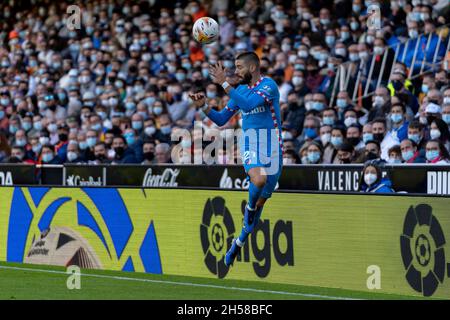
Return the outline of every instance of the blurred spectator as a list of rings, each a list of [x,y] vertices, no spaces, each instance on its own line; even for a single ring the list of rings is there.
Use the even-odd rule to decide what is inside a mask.
[[[450,158],[448,150],[445,147],[439,140],[431,140],[427,142],[426,147],[426,159],[428,164],[448,164]]]
[[[359,185],[359,189],[361,192],[384,193],[393,193],[392,184],[388,177],[382,177],[382,172],[380,167],[377,162],[373,161],[368,161],[364,166],[361,177]]]
[[[387,163],[392,164],[399,164],[402,162],[402,158],[400,145],[395,145],[388,150],[388,158]]]
[[[401,143],[401,153],[404,163],[425,163],[426,159],[421,155],[416,143],[413,140],[409,139],[404,139]]]
[[[112,146],[112,150],[113,148],[115,154],[114,158],[112,162],[114,164],[128,164],[137,163],[137,160],[135,156],[134,150],[130,147],[128,146],[127,141],[123,136],[117,136],[113,138]]]
[[[55,153],[55,149],[53,145],[44,145],[42,148],[40,157],[42,164],[62,164],[63,162],[59,156]]]

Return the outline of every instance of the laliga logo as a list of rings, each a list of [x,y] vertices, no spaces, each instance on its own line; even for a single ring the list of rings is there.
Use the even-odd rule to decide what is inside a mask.
[[[381,13],[380,8],[378,5],[372,4],[374,5],[370,5],[367,9],[367,16],[368,18],[366,24],[368,29],[371,30],[377,30],[381,29]]]
[[[443,231],[437,219],[432,213],[432,207],[426,204],[421,204],[415,207],[410,207],[405,217],[403,233],[400,237],[401,254],[406,273],[405,277],[407,281],[413,289],[427,297],[433,295],[440,284],[443,284],[445,276],[446,265],[444,246],[446,242]],[[450,264],[446,264],[449,273],[447,276],[450,277]]]
[[[241,252],[237,257],[238,262],[248,263],[252,262],[252,266],[256,275],[262,279],[268,276],[273,262],[272,253],[278,265],[283,266],[287,265],[294,266],[293,242],[292,221],[277,220],[272,230],[270,220],[266,219],[262,219],[258,224],[241,250]],[[219,278],[224,278],[228,272],[229,268],[224,263],[225,254],[230,247],[236,231],[235,225],[231,214],[229,210],[225,205],[225,200],[221,197],[217,197],[207,200],[204,209],[202,222],[200,226],[200,235],[202,247],[204,254],[204,262],[209,271],[214,274]],[[242,215],[245,209],[246,202],[244,200],[241,205]],[[260,236],[262,234],[263,243],[257,240]]]

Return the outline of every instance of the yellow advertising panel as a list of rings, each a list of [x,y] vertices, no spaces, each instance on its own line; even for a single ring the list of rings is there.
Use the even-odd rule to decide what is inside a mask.
[[[450,298],[450,254],[448,240],[450,236],[450,198],[428,197],[275,193],[264,209],[261,221],[243,248],[233,267],[227,268],[222,261],[232,239],[240,233],[247,193],[236,191],[153,189],[75,188],[17,188],[0,188],[0,260],[4,261],[59,265],[78,265],[82,267],[178,275],[261,281],[390,293]]]

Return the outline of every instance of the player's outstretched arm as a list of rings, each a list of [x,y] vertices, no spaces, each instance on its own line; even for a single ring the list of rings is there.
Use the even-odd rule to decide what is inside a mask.
[[[236,110],[228,105],[223,109],[219,112],[214,110],[206,104],[206,99],[202,93],[192,94],[192,93],[188,95],[193,101],[197,109],[202,113],[213,121],[216,125],[221,126],[225,125],[234,114],[235,114]]]

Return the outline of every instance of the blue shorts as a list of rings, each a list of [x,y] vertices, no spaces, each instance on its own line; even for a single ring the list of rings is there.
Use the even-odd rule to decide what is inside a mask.
[[[277,185],[277,183],[281,174],[283,162],[282,155],[282,150],[277,136],[269,131],[265,134],[261,134],[259,130],[255,129],[254,132],[247,134],[249,130],[242,134],[240,142],[240,152],[243,165],[246,173],[248,174],[249,170],[255,167],[264,167],[267,174],[267,181],[263,189],[261,196],[263,198],[270,198]]]

